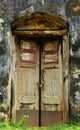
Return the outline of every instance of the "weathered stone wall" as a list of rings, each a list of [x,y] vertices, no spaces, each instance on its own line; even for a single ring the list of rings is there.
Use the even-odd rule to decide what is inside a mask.
[[[70,110],[71,108],[70,114],[74,122],[75,121],[79,119],[80,119],[80,0],[71,0],[70,7],[70,14],[68,11],[69,15],[70,21],[69,19],[70,25],[70,68],[71,78],[70,91],[71,89],[70,94]]]
[[[70,32],[70,75],[71,73],[70,79],[71,83],[70,84],[70,101],[69,99],[70,107],[70,113],[71,117],[75,117],[73,118],[77,120],[80,115],[80,80],[80,67],[79,63],[80,57],[80,36],[79,38],[80,32],[80,0],[41,0],[2,0],[4,1],[0,1],[0,17],[4,19],[4,38],[2,43],[0,43],[0,92],[2,97],[2,101],[0,101],[0,112],[4,112],[3,108],[2,107],[3,102],[7,101],[7,88],[8,84],[9,68],[9,52],[10,36],[10,32],[11,28],[10,26],[12,21],[13,21],[17,18],[27,13],[38,12],[43,12],[54,13],[61,17],[67,21],[69,22],[70,28],[69,26]],[[7,108],[6,106],[6,110],[7,112]],[[3,47],[3,51],[2,49]]]
[[[7,101],[7,86],[8,82],[9,70],[9,42],[8,31],[6,29],[5,25],[0,24],[0,120],[3,120],[6,116],[8,110]],[[2,20],[1,18],[0,20]]]

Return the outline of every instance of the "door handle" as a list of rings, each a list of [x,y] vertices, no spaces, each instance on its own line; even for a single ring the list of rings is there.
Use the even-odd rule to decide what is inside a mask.
[[[42,86],[43,88],[45,83],[44,78],[44,72],[45,72],[43,68],[42,73],[42,80],[41,84],[42,82]]]
[[[39,82],[36,83],[38,87],[39,88],[43,88],[44,87],[44,83],[46,82],[42,81],[41,85]]]
[[[42,87],[44,87],[45,81],[43,79],[42,83]]]
[[[36,83],[39,88],[39,82]]]
[[[44,70],[42,70],[41,73],[41,83],[37,82],[36,85],[37,83],[38,88],[43,88],[45,83],[44,78]]]
[[[42,82],[41,85],[38,81],[36,84],[37,84],[38,88],[41,88],[42,86]]]

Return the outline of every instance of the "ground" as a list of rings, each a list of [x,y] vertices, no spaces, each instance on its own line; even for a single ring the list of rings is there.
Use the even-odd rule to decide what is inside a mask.
[[[38,127],[33,127],[21,126],[21,124],[19,124],[9,123],[9,124],[5,122],[1,122],[3,123],[0,123],[0,130],[15,130],[13,129],[18,130],[80,130],[80,123],[78,123],[74,124],[74,125],[70,123],[66,124],[55,125],[55,126],[42,127],[36,128]]]

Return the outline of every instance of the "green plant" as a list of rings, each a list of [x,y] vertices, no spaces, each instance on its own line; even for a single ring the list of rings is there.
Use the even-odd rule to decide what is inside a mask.
[[[26,126],[27,121],[29,117],[29,116],[24,115],[20,121],[19,121],[18,125],[21,126]]]

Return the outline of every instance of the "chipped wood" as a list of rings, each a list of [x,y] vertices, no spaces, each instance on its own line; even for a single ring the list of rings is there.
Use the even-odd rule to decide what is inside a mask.
[[[29,31],[31,30],[23,31],[19,30],[19,31],[14,30],[13,33],[13,34],[18,35],[24,36],[22,35],[27,36],[37,36],[35,37],[40,36],[54,36],[58,35],[61,36],[68,33],[69,32],[65,29],[63,30],[33,30]]]

